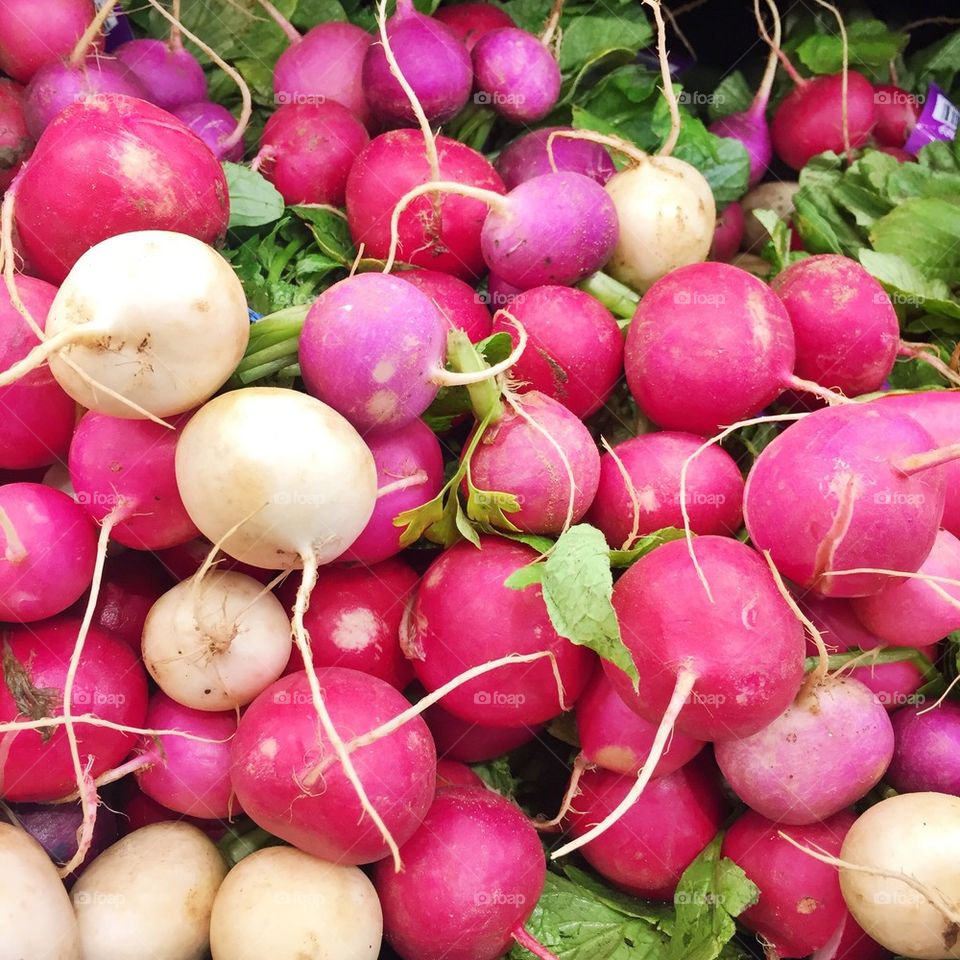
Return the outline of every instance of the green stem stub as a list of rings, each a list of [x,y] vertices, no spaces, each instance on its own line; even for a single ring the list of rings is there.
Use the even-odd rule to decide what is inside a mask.
[[[460,373],[477,373],[487,369],[489,365],[480,352],[463,331],[456,329],[448,331],[447,342],[447,365],[454,371]],[[478,423],[487,420],[491,423],[498,421],[502,415],[501,388],[498,377],[466,386],[470,398],[474,415]]]

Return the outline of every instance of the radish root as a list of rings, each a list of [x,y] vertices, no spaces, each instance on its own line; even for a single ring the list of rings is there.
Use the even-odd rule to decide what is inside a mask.
[[[671,127],[665,140],[657,154],[659,156],[669,157],[676,145],[681,130],[681,120],[678,101],[674,90],[666,46],[666,30],[661,8],[661,0],[641,0],[652,9],[657,27],[657,48],[662,80],[662,92],[667,101],[671,119]]]
[[[631,477],[622,460],[608,442],[605,437],[601,437],[601,444],[604,450],[609,454],[616,466],[625,485],[632,507],[632,524],[630,533],[619,549],[628,551],[639,536],[640,510],[639,497]]]
[[[439,385],[446,386],[470,385],[488,381],[507,372],[519,359],[523,353],[528,343],[528,336],[523,325],[506,310],[499,310],[517,330],[517,344],[511,352],[508,357],[498,363],[483,370],[474,372],[453,372],[445,370],[438,370],[432,378],[433,382]]]
[[[581,752],[574,760],[572,773],[559,810],[554,818],[547,820],[534,820],[533,825],[539,832],[558,832],[562,823],[572,808],[573,802],[580,792],[579,783],[583,774],[591,765]]]
[[[557,956],[546,948],[524,929],[522,925],[518,925],[511,933],[512,938],[522,947],[540,960],[560,960]]]
[[[302,40],[302,36],[290,22],[287,18],[283,16],[270,0],[256,0],[260,5],[281,29],[292,45],[298,43]]]
[[[68,65],[75,68],[80,67],[86,57],[88,49],[98,36],[105,22],[111,14],[118,0],[108,0],[97,12],[84,32],[80,37],[67,60]]]
[[[958,674],[950,683],[940,697],[930,705],[918,711],[916,716],[920,716],[940,707],[956,685],[960,682],[960,674]]]
[[[780,42],[781,32],[781,22],[778,8],[773,0],[766,0],[774,20],[774,38],[770,36],[762,20],[758,18],[758,30],[762,39],[770,46],[772,52],[777,58],[793,83],[798,87],[806,84],[807,80],[801,76],[781,48]]]
[[[420,485],[426,482],[428,477],[424,470],[418,469],[413,473],[378,488],[377,493],[377,499],[390,494],[414,486]]]
[[[775,77],[782,34],[779,12],[773,0],[765,0],[773,18],[773,37],[771,38],[766,29],[761,12],[759,0],[754,0],[754,12],[761,38],[770,46],[770,50],[762,79],[751,105],[750,112],[756,114],[764,114],[767,106]]]
[[[553,152],[553,143],[558,138],[583,140],[609,147],[629,158],[638,164],[645,162],[649,159],[649,155],[629,141],[618,136],[587,130],[555,130],[548,136],[546,146],[549,161],[554,172],[558,173]]]
[[[828,405],[833,406],[857,402],[838,391],[824,387],[812,381],[791,374],[784,379],[784,385],[791,389],[813,395],[825,401]]]
[[[931,343],[919,343],[900,341],[898,352],[898,356],[917,360],[927,364],[936,371],[946,380],[955,386],[960,385],[960,375],[947,364],[942,361],[937,353],[937,348]]]
[[[893,466],[902,474],[909,476],[927,469],[938,466],[960,459],[960,442],[946,446],[941,447],[922,453],[912,455],[894,463]]]
[[[827,0],[815,0],[820,6],[830,11],[836,19],[841,37],[842,53],[841,86],[842,131],[844,150],[848,163],[852,161],[852,154],[849,135],[848,108],[849,54],[849,44],[844,20],[838,8]]]

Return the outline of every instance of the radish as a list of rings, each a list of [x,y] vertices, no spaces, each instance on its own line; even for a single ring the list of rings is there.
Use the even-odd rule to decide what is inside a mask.
[[[39,68],[71,53],[93,20],[96,10],[91,0],[57,0],[39,6],[34,0],[6,0],[0,12],[0,70],[21,83],[27,83]]]
[[[937,468],[916,471],[910,456],[927,453],[934,445],[931,437],[915,420],[878,404],[842,406],[817,410],[792,425],[761,452],[747,477],[744,500],[745,525],[756,548],[769,551],[778,569],[797,584],[829,596],[866,596],[889,586],[889,578],[880,572],[837,577],[836,570],[885,567],[909,573],[918,570],[933,546],[943,509],[944,474]]]
[[[522,293],[511,303],[509,316],[523,327],[528,337],[527,348],[513,365],[511,377],[522,383],[521,393],[532,389],[560,402],[578,418],[583,419],[602,408],[619,379],[622,369],[623,339],[618,326],[609,310],[588,294],[580,290],[553,285],[532,288]],[[505,315],[499,312],[494,318],[492,332],[507,332],[517,341],[518,334]]]
[[[2,668],[3,684],[0,688],[0,722],[41,721],[61,717],[71,655],[81,622],[77,618],[66,616],[8,630],[3,647]],[[104,721],[127,726],[142,726],[147,707],[146,676],[129,648],[121,641],[96,628],[90,628],[72,685],[71,708],[75,719],[81,714],[91,714]],[[0,795],[10,801],[53,801],[64,797],[77,787],[64,722],[8,731],[0,773]],[[75,722],[77,749],[93,779],[125,759],[136,740],[130,733],[93,723]]]
[[[430,807],[435,787],[436,752],[424,720],[416,716],[398,729],[352,752],[355,775],[365,784],[381,814],[384,826],[376,825],[362,807],[354,787],[332,749],[328,735],[318,730],[307,673],[300,672],[277,680],[246,709],[231,745],[233,786],[242,808],[258,825],[308,853],[336,863],[353,865],[378,861],[391,852],[380,831],[387,831],[401,846],[416,831]],[[358,737],[395,717],[410,706],[399,693],[382,680],[353,670],[331,667],[317,671],[331,721],[341,737]]]
[[[888,586],[873,595],[853,599],[850,604],[856,616],[869,631],[886,643],[896,646],[924,647],[936,643],[949,633],[960,628],[960,540],[948,531],[942,530],[937,533],[932,549],[917,571],[921,577],[946,578],[942,581],[913,578],[904,580],[888,577]]]
[[[206,101],[202,101],[171,108],[171,113],[185,124],[194,134],[200,138],[217,158],[222,161],[241,162],[244,154],[244,146],[241,136],[237,134],[238,122],[230,112],[219,104]]]
[[[118,810],[122,837],[152,824],[163,823],[167,824],[178,823],[189,824],[199,829],[216,843],[223,839],[227,833],[240,827],[232,827],[224,821],[200,819],[179,814],[161,805],[144,794],[137,785],[135,777],[125,777],[117,788],[113,798],[119,805]]]
[[[586,521],[601,529],[612,549],[628,549],[637,538],[667,527],[682,527],[684,522],[680,504],[680,481],[685,462],[703,446],[703,439],[692,434],[664,431],[641,435],[617,445],[601,456],[600,478],[596,496],[586,516]],[[715,445],[706,448],[690,462],[685,481],[686,508],[691,530],[702,535],[732,535],[740,526],[743,479],[734,461],[726,451]]]
[[[918,120],[921,109],[919,98],[894,84],[881,84],[874,87],[874,97],[876,106],[877,120],[873,132],[873,139],[883,147],[902,148]]]
[[[628,893],[650,900],[671,901],[682,873],[716,835],[725,820],[727,806],[714,770],[703,762],[695,761],[651,781],[644,793],[608,831],[582,848],[583,856],[601,875]],[[573,836],[581,836],[594,824],[604,819],[626,796],[635,781],[633,776],[623,776],[604,770],[588,770],[580,780],[580,792],[568,816]],[[669,831],[663,828],[665,821],[671,824]]]
[[[9,957],[29,957],[53,960],[81,960],[79,932],[73,909],[55,868],[41,845],[25,830],[5,822],[0,822],[0,925],[4,932],[4,950]]]
[[[0,486],[0,583],[0,621],[25,622],[40,621],[59,613],[75,602],[89,586],[92,578],[97,547],[97,528],[83,509],[64,493],[41,484],[13,483]]]
[[[718,215],[713,240],[710,251],[709,259],[724,262],[729,262],[735,258],[743,243],[745,228],[745,224],[743,208],[739,202],[730,202]]]
[[[523,290],[507,282],[491,271],[487,278],[488,294],[487,301],[492,308],[500,309],[509,307]]]
[[[738,865],[759,889],[759,901],[740,915],[739,920],[769,946],[771,957],[804,957],[827,944],[845,921],[847,913],[835,870],[806,856],[777,833],[780,826],[749,810],[736,819],[727,831],[721,853]],[[814,848],[836,854],[855,819],[851,813],[843,811],[822,822],[786,828],[790,836]]]
[[[656,726],[641,718],[629,707],[607,675],[607,670],[618,670],[612,665],[598,665],[588,686],[576,703],[575,715],[582,755],[587,762],[611,772],[635,777],[639,773],[647,759],[656,734]],[[676,732],[653,770],[653,778],[669,775],[683,766],[703,749],[704,742]]]
[[[805,258],[790,265],[773,279],[771,286],[783,303],[793,328],[796,345],[795,373],[800,377],[854,396],[879,390],[893,369],[899,346],[899,321],[889,297],[881,285],[856,261],[837,255],[828,254]]]
[[[571,127],[547,127],[525,133],[510,143],[500,152],[495,165],[508,190],[534,177],[557,171],[566,171],[584,174],[603,186],[616,172],[616,167],[606,149],[600,144],[578,139],[560,138],[550,140],[551,134],[557,131],[572,131]],[[438,13],[452,9],[444,7]],[[551,153],[554,161],[551,166]]]
[[[0,192],[7,189],[33,149],[33,140],[27,129],[24,113],[24,89],[11,80],[0,79]]]
[[[137,551],[128,551],[107,558],[92,621],[94,625],[114,635],[137,653],[140,649],[143,627],[150,609],[157,599],[172,586],[168,573],[150,553]]]
[[[77,499],[94,519],[101,523],[111,513],[117,521],[110,532],[112,538],[123,545],[141,550],[162,549],[194,539],[199,533],[187,514],[177,489],[174,461],[176,445],[189,414],[174,418],[169,429],[149,421],[120,419],[89,411],[78,422],[70,447],[69,464],[71,482]]]
[[[435,11],[434,18],[447,26],[464,45],[468,51],[472,51],[474,45],[487,33],[496,29],[515,26],[513,19],[508,13],[492,3],[480,2],[466,2],[442,6]]]
[[[378,491],[374,512],[359,536],[342,556],[343,561],[354,561],[371,565],[400,553],[402,531],[393,522],[402,512],[422,506],[440,494],[444,481],[443,454],[435,434],[421,420],[413,420],[405,426],[387,433],[378,432],[368,437],[367,442],[377,467]]]
[[[849,910],[868,935],[893,952],[922,960],[935,960],[960,956],[956,933],[960,922],[957,902],[955,850],[960,842],[960,799],[940,793],[926,792],[893,796],[873,806],[858,818],[845,838],[840,854],[840,885]]]
[[[931,707],[907,706],[895,713],[892,720],[896,743],[892,761],[884,778],[899,793],[932,791],[960,797],[960,749],[960,705],[949,699]]]
[[[190,739],[174,734],[157,737],[156,745],[151,739],[141,740],[140,749],[145,753],[159,753],[153,764],[135,771],[139,787],[149,797],[177,812],[200,818],[225,818],[239,811],[234,799],[230,778],[230,739],[236,732],[238,720],[234,712],[215,713],[195,710],[176,703],[160,691],[151,696],[145,724],[152,728],[176,730],[191,734],[198,739]]]
[[[0,388],[0,468],[18,470],[45,466],[65,457],[73,431],[77,405],[64,392],[46,366],[40,366],[23,376],[19,381]],[[14,307],[8,292],[4,289],[0,294],[0,369],[6,370],[26,357],[31,348],[37,347],[37,338]],[[57,291],[55,287],[30,277],[20,277],[17,281],[18,297],[42,329]]]
[[[367,256],[382,259],[389,254],[391,243],[391,215],[398,203],[412,188],[428,182],[433,175],[424,148],[423,136],[419,131],[397,130],[376,137],[357,157],[346,180],[346,212],[354,243],[364,245]],[[468,196],[446,195],[419,197],[404,208],[398,218],[399,251],[403,260],[414,265],[453,274],[461,279],[474,281],[486,268],[481,250],[480,235],[487,213],[486,203]],[[504,191],[502,181],[486,158],[471,148],[443,136],[437,136],[438,178],[499,194]]]
[[[522,928],[541,895],[545,880],[543,855],[537,834],[524,815],[507,800],[491,792],[465,787],[440,790],[420,829],[403,845],[404,872],[395,872],[386,861],[375,866],[373,878],[383,908],[385,937],[403,960],[493,960],[506,954],[514,940],[544,958],[552,957]],[[438,896],[419,896],[415,891],[433,888]]]
[[[600,457],[589,431],[573,412],[545,394],[533,391],[509,399],[502,417],[485,432],[469,460],[466,480],[482,491],[502,491],[514,495],[520,510],[508,513],[506,519],[515,528],[529,533],[559,534],[583,517],[594,499],[600,476]]]
[[[210,929],[210,944],[213,960],[259,960],[263,957],[335,957],[339,960],[376,960],[381,950],[382,914],[373,884],[358,868],[330,864],[288,847],[272,847],[255,851],[232,868],[218,890],[213,906]]]
[[[416,287],[433,301],[449,327],[459,329],[466,333],[472,343],[477,343],[490,335],[492,324],[490,313],[474,288],[451,274],[425,269],[415,269],[402,272],[402,279]]]
[[[160,688],[177,703],[199,710],[216,711],[236,709],[249,703],[282,674],[291,653],[290,622],[280,602],[256,580],[238,572],[214,570],[181,582],[162,595],[151,608],[143,626],[142,649],[144,664]]]
[[[430,693],[471,667],[508,655],[548,651],[552,656],[552,663],[505,665],[458,687],[443,699],[444,710],[485,726],[522,727],[547,721],[572,705],[587,683],[593,659],[591,652],[558,636],[550,621],[540,587],[534,584],[515,591],[503,583],[514,572],[537,558],[533,548],[497,537],[480,537],[480,549],[465,541],[452,546],[430,565],[420,584],[401,636],[406,654],[412,661],[417,678]],[[463,624],[470,624],[470,633],[464,633]]]
[[[136,75],[146,92],[146,99],[165,109],[169,110],[206,100],[208,92],[206,76],[198,60],[183,45],[180,32],[175,27],[168,40],[146,38],[129,40],[115,49],[114,56]]]
[[[472,787],[482,789],[486,789],[484,782],[469,766],[455,761],[444,759],[438,759],[437,768],[437,790],[455,787]]]
[[[442,23],[417,12],[411,0],[398,0],[395,14],[381,28],[381,37],[370,46],[363,61],[362,78],[364,94],[375,117],[385,125],[403,125],[417,122],[407,91],[396,75],[401,73],[431,123],[443,123],[455,116],[468,103],[473,79],[470,57],[461,41]],[[388,57],[383,45],[384,36],[388,40],[393,55]]]
[[[773,15],[774,31],[771,39],[763,23],[758,0],[754,0],[754,12],[762,38],[771,46],[762,80],[748,109],[719,119],[709,126],[710,132],[720,137],[728,137],[740,141],[746,149],[750,161],[749,186],[754,187],[761,181],[771,162],[773,151],[770,130],[765,117],[775,76],[781,39],[781,24],[776,5],[768,0],[768,5]],[[716,257],[724,261],[730,257]]]
[[[413,672],[400,647],[400,626],[405,609],[418,582],[418,575],[402,560],[388,559],[369,567],[327,566],[320,572],[303,623],[309,634],[314,663],[322,667],[344,667],[373,675],[402,691],[412,679]],[[293,608],[297,582],[291,577],[278,591],[286,607]],[[294,650],[284,673],[290,673],[304,669],[298,650]]]
[[[488,31],[476,40],[471,53],[476,90],[475,101],[490,105],[495,112],[512,123],[523,125],[532,124],[544,118],[555,106],[559,96],[562,78],[559,66],[548,45],[542,40],[524,30],[510,26]]]
[[[117,234],[141,230],[179,230],[206,242],[214,242],[225,233],[230,210],[226,178],[216,158],[186,127],[163,110],[141,100],[115,95],[102,95],[94,101],[72,104],[43,132],[30,161],[17,181],[15,218],[20,248],[42,278],[61,283],[77,260],[89,247]],[[111,150],[116,152],[122,162],[102,160]],[[111,280],[125,276],[124,270],[115,265]],[[56,205],[49,202],[52,195],[60,197]]]
[[[100,960],[122,960],[143,955],[146,949],[171,960],[192,960],[203,955],[207,948],[213,900],[227,870],[215,845],[195,827],[184,823],[165,823],[148,826],[129,834],[98,857],[73,888],[71,897],[79,926],[83,957],[96,957]]]
[[[740,201],[744,215],[744,233],[743,250],[758,252],[769,239],[770,235],[762,224],[752,213],[756,210],[770,209],[789,225],[794,211],[793,199],[800,186],[798,181],[769,181],[753,188]],[[791,241],[796,235],[791,226]]]
[[[252,165],[277,187],[287,204],[329,204],[340,207],[344,204],[347,178],[355,158],[370,141],[364,125],[346,108],[335,101],[317,103],[289,103],[279,107],[268,119],[261,138],[261,147]]]
[[[233,571],[243,573],[264,585],[269,584],[275,579],[277,572],[243,563],[225,554],[202,536],[188,543],[161,551],[156,551],[155,555],[169,575],[177,582],[190,578],[204,566],[208,566],[212,554],[216,560],[217,568],[222,571]]]
[[[886,711],[872,691],[855,679],[829,677],[805,686],[794,704],[767,726],[747,737],[719,742],[714,746],[717,763],[734,792],[752,809],[771,820],[787,824],[808,824],[824,820],[862,798],[879,782],[893,757],[894,733]]]

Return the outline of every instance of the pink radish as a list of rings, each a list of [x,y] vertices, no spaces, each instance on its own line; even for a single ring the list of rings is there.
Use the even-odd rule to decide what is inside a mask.
[[[636,538],[667,527],[683,527],[679,483],[685,462],[700,449],[704,441],[698,436],[679,432],[663,431],[641,435],[617,445],[601,457],[600,479],[595,499],[586,516],[586,521],[601,529],[612,549],[627,548]],[[733,459],[719,445],[706,448],[690,462],[685,483],[686,508],[691,529],[698,534],[731,535],[740,527],[743,479]]]
[[[491,3],[481,2],[466,2],[442,6],[435,11],[434,18],[446,25],[465,46],[468,51],[487,33],[496,29],[516,26],[509,13]]]
[[[199,101],[171,108],[171,113],[180,120],[195,134],[200,138],[218,159],[234,162],[242,161],[244,153],[244,143],[236,135],[238,123],[236,119],[227,109],[218,104],[207,101]]]
[[[541,723],[569,708],[581,693],[589,677],[593,656],[587,649],[576,646],[558,635],[550,622],[540,587],[535,584],[516,591],[503,584],[514,571],[533,561],[537,555],[533,548],[496,537],[482,537],[480,550],[465,541],[455,545],[435,560],[423,577],[405,625],[402,642],[418,679],[430,693],[470,668],[507,655],[550,651],[556,664],[556,675],[549,659],[530,664],[505,665],[458,687],[443,699],[443,707],[453,714],[486,726],[520,727]],[[472,625],[468,635],[463,632],[463,623]],[[558,691],[557,673],[564,690]]]
[[[651,900],[671,900],[682,873],[716,835],[723,823],[727,806],[712,766],[697,760],[652,781],[644,793],[608,831],[582,848],[585,859],[603,876],[628,893]],[[569,816],[572,834],[579,836],[614,810],[628,793],[636,779],[602,770],[588,770],[580,780],[580,791]],[[668,831],[662,828],[667,820],[672,825]]]
[[[187,579],[197,573],[210,557],[211,553],[215,553],[218,569],[222,571],[233,571],[242,573],[264,584],[270,583],[275,578],[275,572],[241,562],[217,550],[207,538],[200,537],[188,543],[161,551],[156,551],[155,555],[169,575],[177,582]]]
[[[135,74],[146,91],[147,99],[165,109],[170,110],[207,99],[207,81],[203,69],[197,59],[183,46],[179,31],[175,31],[167,41],[147,38],[130,40],[118,47],[114,53],[117,59]]]
[[[230,739],[236,732],[238,720],[234,712],[215,713],[199,711],[180,705],[161,692],[151,695],[145,723],[149,728],[182,731],[200,739],[190,739],[173,734],[142,740],[139,748],[146,754],[158,754],[154,763],[137,771],[136,776],[140,789],[149,797],[176,812],[207,819],[225,818],[240,812],[238,804],[234,801],[230,777]]]
[[[91,757],[90,776],[95,778],[121,763],[135,744],[135,735],[75,719],[81,714],[92,714],[104,721],[141,728],[147,712],[147,689],[144,671],[125,643],[93,627],[88,633],[72,686],[71,706],[78,751],[85,761]],[[33,721],[62,717],[64,692],[71,656],[80,626],[79,618],[64,616],[8,630],[3,647],[2,668],[3,682],[0,686],[0,722]],[[65,723],[8,732],[0,772],[0,795],[10,801],[29,800],[47,802],[65,797],[77,788]]]
[[[551,141],[548,150],[548,141],[553,132],[573,130],[568,127],[546,127],[523,134],[504,148],[497,158],[496,167],[508,190],[534,177],[553,172],[550,160],[551,152],[556,170],[580,173],[593,179],[604,185],[617,170],[608,152],[602,145],[585,140],[556,138]]]
[[[40,5],[32,0],[6,0],[0,10],[0,70],[21,83],[27,83],[39,68],[69,55],[94,19],[95,8],[91,0],[58,0]]]
[[[33,148],[33,139],[28,132],[24,112],[24,89],[11,80],[0,78],[0,191],[6,190]]]
[[[452,760],[444,759],[438,759],[437,768],[437,790],[459,787],[468,787],[486,789],[484,782],[469,766]]]
[[[893,84],[881,84],[874,87],[877,117],[877,121],[873,131],[873,138],[879,145],[895,148],[902,148],[916,123],[921,109],[920,100],[917,96]]]
[[[0,621],[23,622],[40,621],[59,613],[75,602],[90,585],[94,567],[97,539],[96,526],[84,510],[64,493],[43,485],[30,483],[14,483],[0,486],[0,543],[4,552],[0,555]]]
[[[713,241],[708,259],[726,262],[732,261],[740,250],[743,243],[745,228],[745,223],[743,209],[739,202],[734,201],[726,206],[723,211],[718,213]]]
[[[905,707],[894,714],[892,720],[896,743],[892,761],[884,779],[900,793],[930,791],[960,796],[960,705],[951,700],[945,700],[938,705],[913,705]]]
[[[246,710],[231,745],[233,786],[242,808],[257,824],[308,853],[336,863],[356,865],[381,860],[390,852],[379,830],[364,811],[325,734],[319,733],[306,672],[283,677],[265,690]],[[393,838],[401,845],[415,833],[429,809],[435,790],[436,752],[427,727],[421,718],[413,718],[400,728],[353,753],[352,761]],[[358,737],[401,713],[409,705],[398,692],[380,679],[352,670],[330,667],[317,672],[333,723],[342,737]]]
[[[254,161],[256,168],[277,187],[287,204],[329,204],[340,207],[344,204],[347,178],[355,158],[370,141],[364,125],[345,107],[334,101],[317,103],[289,103],[278,108],[268,119],[263,132],[260,149]]]
[[[111,514],[116,521],[109,535],[124,546],[142,550],[162,549],[193,540],[199,533],[185,510],[177,488],[174,461],[176,446],[189,414],[170,419],[171,430],[149,421],[118,419],[89,411],[78,422],[70,448],[69,463],[71,481],[78,500],[98,523]]]
[[[475,289],[451,274],[425,269],[405,270],[401,275],[403,279],[416,287],[433,301],[450,327],[459,329],[466,333],[472,343],[477,343],[490,335],[492,323],[490,313]]]
[[[92,622],[97,627],[114,635],[139,654],[143,629],[149,611],[156,600],[173,585],[168,574],[152,554],[136,551],[128,551],[107,558]]]

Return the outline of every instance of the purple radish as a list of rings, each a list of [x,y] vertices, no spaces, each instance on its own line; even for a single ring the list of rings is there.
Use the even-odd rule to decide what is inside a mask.
[[[960,540],[947,530],[940,530],[928,555],[917,571],[921,575],[946,578],[947,582],[933,580],[888,578],[891,584],[873,595],[851,599],[852,611],[868,630],[886,644],[922,648],[936,643],[949,633],[960,628]]]
[[[586,516],[587,521],[602,531],[612,549],[628,547],[636,538],[667,527],[683,527],[680,487],[683,466],[704,444],[703,438],[687,433],[663,431],[644,434],[619,444],[601,457],[601,471],[596,497]],[[733,535],[742,523],[743,478],[731,456],[717,445],[711,445],[691,460],[686,474],[685,497],[690,527],[697,534]]]
[[[496,167],[508,190],[534,177],[555,171],[550,162],[550,152],[552,152],[556,170],[580,173],[604,185],[616,171],[616,167],[606,149],[601,145],[590,141],[558,137],[553,140],[548,151],[548,140],[553,132],[570,130],[574,128],[553,126],[535,130],[524,134],[506,146],[501,152],[496,162]]]
[[[491,792],[469,787],[455,787],[439,791],[419,830],[401,848],[404,871],[396,871],[386,860],[374,868],[373,879],[382,905],[385,938],[403,960],[494,960],[505,955],[515,940],[536,951],[537,956],[550,957],[522,927],[540,898],[547,872],[538,835],[524,814],[511,802]],[[417,891],[434,890],[437,896],[424,896]]]
[[[179,31],[175,31],[167,41],[148,38],[130,40],[116,48],[114,54],[138,79],[146,92],[147,99],[167,110],[206,100],[208,93],[206,76],[198,60],[181,43]]]
[[[734,201],[728,204],[722,211],[718,213],[713,241],[710,250],[709,259],[724,262],[730,262],[740,250],[744,238],[745,226],[743,208],[739,202]]]
[[[219,160],[239,163],[243,159],[244,148],[243,139],[230,142],[237,128],[237,120],[229,110],[219,104],[207,101],[199,101],[171,108],[171,113],[179,119],[206,144]]]
[[[881,780],[894,752],[894,732],[884,706],[868,688],[855,679],[830,677],[803,689],[796,702],[766,727],[744,738],[719,742],[715,746],[716,761],[733,791],[752,809],[773,821],[790,824],[807,824],[824,820],[865,796]]]
[[[388,433],[377,432],[366,438],[377,468],[378,496],[373,514],[361,534],[342,556],[340,560],[374,564],[401,552],[400,538],[402,530],[393,523],[394,518],[406,511],[423,505],[437,496],[444,482],[444,468],[442,451],[436,435],[421,420],[414,420]]]
[[[545,650],[552,653],[563,689],[562,699],[549,657],[530,663],[501,666],[456,688],[443,699],[443,708],[463,719],[485,725],[517,728],[543,723],[573,705],[588,681],[594,654],[560,637],[552,626],[539,584],[515,591],[503,583],[514,572],[538,558],[533,548],[497,537],[484,536],[479,550],[468,542],[458,543],[435,560],[423,577],[401,635],[406,654],[413,662],[415,675],[429,693],[473,667],[512,654],[534,654]],[[468,633],[462,628],[465,623],[471,624]]]
[[[505,408],[501,419],[488,428],[470,459],[469,476],[476,489],[514,494],[521,509],[506,515],[511,524],[527,533],[558,534],[582,518],[594,499],[600,475],[600,457],[590,433],[581,421],[563,405],[545,394],[534,391],[516,396]]]
[[[618,774],[636,777],[647,759],[656,734],[656,725],[641,718],[626,704],[608,677],[604,666],[598,664],[588,686],[577,702],[575,709],[576,724],[583,758],[589,763]],[[676,732],[653,770],[652,778],[667,776],[682,767],[702,750],[704,742]]]
[[[143,550],[159,550],[185,543],[195,538],[199,532],[187,513],[177,487],[174,459],[177,443],[190,414],[169,419],[171,429],[147,420],[120,419],[89,411],[78,422],[71,445],[68,462],[72,484],[78,500],[92,517],[101,523],[112,517],[111,538],[126,546]]]
[[[398,0],[395,14],[386,23],[386,33],[399,70],[410,86],[430,123],[442,123],[452,118],[465,106],[469,98],[473,79],[470,57],[463,43],[441,22],[417,12],[411,0]],[[380,121],[388,125],[408,125],[416,123],[416,117],[407,94],[393,73],[381,42],[377,40],[369,47],[362,68],[363,89],[371,110]]]
[[[744,499],[745,523],[755,548],[770,552],[777,567],[787,578],[822,595],[854,597],[873,594],[891,585],[886,574],[874,573],[834,576],[834,571],[865,568],[891,569],[908,573],[917,571],[932,549],[943,511],[945,478],[939,467],[912,471],[910,456],[927,453],[935,445],[931,437],[914,419],[878,404],[854,404],[817,410],[788,427],[759,454],[747,478]]]
[[[64,493],[37,483],[10,483],[0,487],[0,621],[23,623],[44,620],[65,610],[79,598],[90,585],[93,574],[97,545],[97,527],[83,508]]]
[[[487,32],[475,43],[471,54],[475,80],[476,102],[489,105],[499,115],[516,124],[532,124],[546,116],[554,107],[560,92],[561,72],[556,60],[548,47],[538,37],[516,27],[506,27]]]
[[[508,283],[491,271],[488,275],[488,302],[493,309],[509,308],[519,295],[524,292],[521,288]]]
[[[644,793],[608,831],[582,847],[584,858],[604,877],[627,892],[645,899],[664,901],[672,900],[681,875],[721,829],[728,808],[713,766],[697,760],[652,781]],[[635,782],[635,777],[622,776],[605,770],[588,770],[579,781],[580,792],[568,817],[574,837],[582,836],[590,826],[602,820],[621,803]]]
[[[436,743],[438,755],[446,759],[469,764],[486,761],[503,755],[534,740],[539,729],[535,727],[493,727],[465,720],[447,711],[441,702],[430,706],[423,715]]]
[[[6,0],[0,8],[0,70],[20,83],[26,84],[38,69],[70,54],[92,23],[96,10],[91,0],[54,0],[40,5],[33,0]]]
[[[960,705],[951,700],[945,700],[938,705],[925,707],[918,705],[905,707],[894,714],[892,720],[896,744],[892,761],[884,778],[897,792],[936,792],[960,796]]]
[[[490,313],[475,289],[455,276],[434,270],[416,269],[402,272],[402,278],[419,289],[433,301],[449,326],[464,331],[473,344],[482,340],[491,334],[492,319]]]
[[[347,108],[335,101],[317,103],[292,103],[279,107],[267,120],[254,166],[277,187],[287,204],[328,204],[339,207],[344,205],[347,177],[354,160],[370,140],[365,127]]]
[[[898,318],[889,297],[881,285],[856,261],[838,255],[826,254],[806,258],[790,265],[773,279],[771,286],[784,304],[794,331],[796,350],[795,373],[800,377],[853,396],[879,390],[892,370],[897,354],[900,335]]]
[[[506,27],[512,27],[516,25],[508,13],[491,3],[481,2],[465,2],[442,6],[435,11],[434,18],[443,23],[463,42],[469,53],[473,47],[487,32]]]
[[[526,290],[512,302],[507,315],[499,312],[494,318],[492,332],[507,332],[516,341],[518,335],[511,318],[523,327],[529,339],[525,350],[513,365],[511,377],[522,384],[518,391],[538,391],[558,401],[579,418],[583,419],[602,408],[622,373],[623,337],[610,311],[587,293],[563,286],[549,285]]]

